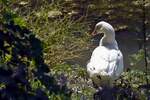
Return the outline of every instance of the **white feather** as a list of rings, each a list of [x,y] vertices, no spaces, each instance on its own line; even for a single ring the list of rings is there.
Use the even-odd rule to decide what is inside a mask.
[[[117,41],[116,43],[115,37],[111,37],[115,35],[115,33],[113,27],[109,24],[105,22],[100,22],[96,25],[102,25],[102,27],[100,31],[103,31],[104,35],[105,36],[101,39],[100,44],[97,48],[95,48],[92,54],[90,61],[87,65],[87,71],[92,79],[93,79],[94,83],[96,83],[98,86],[103,85],[112,85],[112,82],[117,79],[118,79],[121,74],[123,71],[123,56],[121,52],[118,48]],[[100,76],[100,78],[96,77],[99,76]],[[110,39],[111,41],[107,40]],[[110,37],[109,35],[110,33]],[[108,35],[105,35],[106,34]],[[110,38],[107,38],[108,37]]]

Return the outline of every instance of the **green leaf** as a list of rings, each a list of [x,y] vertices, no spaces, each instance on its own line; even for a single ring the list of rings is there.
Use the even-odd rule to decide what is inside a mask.
[[[19,17],[15,18],[14,17],[14,22],[15,24],[20,26],[21,27],[26,27],[26,23],[23,18]]]

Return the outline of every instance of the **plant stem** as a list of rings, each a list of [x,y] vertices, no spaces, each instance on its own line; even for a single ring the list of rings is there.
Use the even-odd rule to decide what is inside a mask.
[[[146,20],[146,13],[145,4],[145,0],[143,0],[142,8],[143,12],[143,30],[141,31],[143,31],[144,45],[144,53],[145,67],[146,81],[147,86],[149,83],[147,75],[148,75],[148,67],[147,54],[147,47],[146,43],[147,45],[146,41],[147,43],[146,38],[147,38],[146,33],[146,22],[145,24]],[[147,96],[148,94],[148,89],[147,91]]]

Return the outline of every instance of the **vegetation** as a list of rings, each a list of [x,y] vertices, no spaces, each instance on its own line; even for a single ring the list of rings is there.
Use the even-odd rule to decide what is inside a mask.
[[[0,0],[0,69],[0,99],[25,100],[31,99],[54,100],[92,100],[93,94],[97,91],[93,88],[92,83],[87,74],[85,67],[80,65],[77,63],[74,64],[68,63],[69,60],[81,57],[83,52],[90,49],[90,42],[91,38],[89,34],[93,26],[97,21],[102,20],[107,20],[115,25],[117,31],[124,31],[124,30],[129,32],[133,31],[137,34],[140,39],[140,43],[142,43],[141,49],[143,45],[142,32],[142,5],[142,0],[133,0],[130,4],[128,0],[123,1],[107,0],[95,0],[91,1],[85,0],[78,1],[74,0]],[[124,72],[120,79],[117,80],[115,84],[115,96],[119,99],[125,98],[130,100],[135,99],[146,100],[149,96],[149,85],[147,85],[147,80],[150,80],[149,72],[145,74],[144,70],[136,70],[133,67],[132,70],[128,70]],[[144,54],[143,50],[139,50],[136,54],[130,56],[132,66],[136,66],[141,60],[142,62],[144,58]],[[146,4],[145,8],[146,14],[146,27],[150,26],[148,22],[150,18],[147,11],[150,7],[150,3],[149,0],[145,0]],[[149,39],[149,34],[150,30],[147,28],[146,32],[147,40]],[[150,52],[149,53],[147,49],[148,56]],[[142,69],[143,69],[144,65],[143,64]],[[84,5],[81,7],[80,5]],[[100,6],[96,6],[99,4]]]

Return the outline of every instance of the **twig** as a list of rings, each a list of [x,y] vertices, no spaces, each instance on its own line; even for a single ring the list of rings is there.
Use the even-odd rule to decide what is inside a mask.
[[[145,25],[146,17],[146,13],[145,4],[145,0],[143,0],[142,6],[143,14],[143,30],[141,31],[143,31],[144,45],[144,53],[145,67],[146,81],[147,86],[149,83],[147,75],[148,75],[148,66],[147,55],[147,51],[146,38],[146,23]],[[148,89],[147,91],[147,96],[148,94]]]

